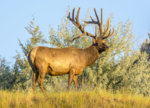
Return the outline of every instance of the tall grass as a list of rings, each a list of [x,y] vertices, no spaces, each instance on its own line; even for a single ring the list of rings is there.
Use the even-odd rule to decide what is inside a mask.
[[[32,92],[25,92],[23,91],[19,92],[0,91],[0,108],[150,108],[150,97],[145,97],[138,95],[134,95],[122,93],[123,94],[119,93],[114,94],[109,92],[103,91],[93,90],[95,91],[74,91],[66,92],[68,91],[62,92],[47,92],[47,96],[45,96],[40,92],[39,92],[35,95],[34,96]]]

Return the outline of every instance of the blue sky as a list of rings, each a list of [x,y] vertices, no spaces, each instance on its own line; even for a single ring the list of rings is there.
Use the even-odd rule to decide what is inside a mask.
[[[136,43],[138,47],[139,47],[142,42],[147,38],[149,37],[147,35],[149,31],[150,33],[150,0],[0,0],[0,56],[5,58],[10,62],[14,61],[13,57],[16,55],[16,51],[17,51],[21,52],[21,48],[19,47],[18,40],[19,38],[22,42],[26,42],[26,41],[30,36],[27,32],[24,27],[26,27],[32,19],[33,17],[35,18],[35,22],[40,26],[41,30],[45,36],[48,36],[49,29],[49,25],[50,25],[55,28],[59,25],[61,21],[63,16],[66,14],[66,10],[70,7],[70,9],[75,8],[81,7],[81,11],[82,15],[87,15],[87,13],[89,9],[93,12],[93,8],[97,8],[97,12],[99,8],[103,8],[104,18],[105,20],[112,13],[114,18],[112,24],[116,24],[121,21],[125,23],[129,19],[133,24],[132,28],[134,33],[134,37],[138,40]]]

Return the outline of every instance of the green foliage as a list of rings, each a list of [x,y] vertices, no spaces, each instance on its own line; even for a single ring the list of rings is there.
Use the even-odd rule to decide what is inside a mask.
[[[99,59],[93,65],[86,68],[83,73],[79,77],[80,87],[84,88],[88,87],[92,89],[97,88],[106,89],[115,91],[120,90],[125,90],[133,92],[133,93],[142,94],[146,96],[150,95],[150,73],[149,55],[147,55],[149,51],[148,48],[146,52],[142,50],[141,51],[136,51],[132,50],[134,42],[133,38],[132,25],[128,20],[125,24],[121,22],[116,25],[115,30],[115,34],[109,39],[107,43],[109,47],[110,47],[108,51],[101,54]],[[31,21],[29,25],[25,28],[31,36],[24,45],[19,39],[19,44],[22,49],[25,56],[22,56],[18,53],[16,57],[16,61],[12,70],[3,59],[0,59],[0,88],[3,89],[20,89],[29,90],[32,86],[32,71],[27,60],[26,56],[33,47],[40,45],[44,45],[57,48],[69,47],[71,46],[75,47],[84,48],[89,47],[92,43],[91,38],[87,37],[83,37],[77,40],[75,40],[72,44],[71,40],[80,34],[80,31],[70,23],[65,17],[61,23],[55,31],[51,26],[49,32],[48,40],[45,40],[43,36],[39,26],[35,25],[34,20]],[[44,81],[44,85],[46,89],[51,91],[55,89],[56,90],[60,90],[66,88],[68,77],[67,75],[61,76],[52,77],[47,74]]]
[[[25,55],[26,56],[32,48],[42,43],[42,44],[47,42],[43,39],[42,31],[41,33],[39,26],[36,26],[34,23],[34,19],[30,22],[29,26],[25,27],[25,28],[30,35],[31,35],[31,37],[28,41],[27,39],[27,44],[26,42],[24,46],[23,44],[19,39],[18,42],[19,40],[19,45],[20,45],[23,51],[23,52]]]
[[[13,82],[14,78],[12,73],[10,67],[4,58],[0,58],[0,89],[12,89],[13,84],[12,86],[11,83]]]
[[[92,85],[94,81],[95,86],[98,87],[106,89],[119,90],[124,89],[130,91],[132,91],[134,93],[138,93],[146,95],[150,95],[149,89],[150,85],[150,70],[148,58],[147,54],[132,50],[132,46],[134,42],[133,39],[133,34],[131,28],[131,24],[132,23],[128,22],[125,24],[119,23],[116,28],[117,28],[114,36],[110,39],[108,44],[109,44],[110,47],[108,51],[101,54],[100,58],[97,61],[94,65],[94,66],[88,68],[91,68],[88,76],[84,76],[87,78],[85,79],[90,79],[91,82]]]
[[[15,79],[14,81],[14,85],[13,89],[18,90],[24,89],[25,90],[30,88],[32,84],[30,83],[32,83],[31,80],[32,76],[31,78],[32,74],[32,71],[26,58],[21,58],[20,54],[17,54],[16,58],[16,62],[15,62],[13,70]]]

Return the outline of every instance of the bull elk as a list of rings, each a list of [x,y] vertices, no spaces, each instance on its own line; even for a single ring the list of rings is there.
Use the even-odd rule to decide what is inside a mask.
[[[96,9],[94,9],[95,15],[97,20],[94,20],[90,15],[91,21],[84,21],[84,25],[81,25],[79,21],[79,14],[80,8],[78,8],[76,19],[74,16],[75,9],[74,7],[72,14],[72,19],[70,16],[70,12],[67,18],[80,30],[82,34],[77,37],[74,38],[73,41],[83,36],[90,36],[93,40],[93,42],[91,46],[85,49],[72,47],[60,48],[51,48],[40,46],[34,48],[29,52],[28,56],[28,60],[32,68],[33,72],[33,80],[32,78],[33,84],[33,92],[37,91],[36,90],[35,86],[36,82],[37,81],[43,93],[45,93],[45,91],[43,87],[43,80],[45,76],[45,74],[48,74],[52,76],[56,76],[65,74],[69,74],[68,89],[72,82],[73,81],[74,81],[76,87],[78,84],[78,75],[82,74],[83,70],[88,66],[92,65],[99,57],[100,53],[104,52],[104,51],[108,50],[109,47],[106,44],[106,39],[107,39],[112,36],[114,32],[114,27],[112,33],[110,28],[110,31],[109,29],[109,21],[107,22],[107,26],[105,30],[102,29],[103,23],[103,17],[102,8],[101,11],[101,22],[97,14]],[[90,33],[85,31],[85,25],[87,24],[95,24],[95,34]],[[97,25],[99,27],[99,31],[97,34]],[[99,36],[96,35],[98,34]]]

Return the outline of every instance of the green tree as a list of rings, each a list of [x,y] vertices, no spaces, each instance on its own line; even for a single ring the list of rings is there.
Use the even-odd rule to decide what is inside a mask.
[[[21,57],[21,54],[18,53],[16,57],[16,61],[14,65],[14,76],[15,78],[14,89],[22,89],[27,90],[31,88],[32,84],[32,79],[31,81],[32,75],[32,70],[29,64],[27,59],[27,55],[32,48],[36,46],[47,42],[43,39],[42,31],[41,33],[39,26],[35,25],[34,20],[34,18],[27,27],[24,28],[28,31],[27,32],[31,35],[31,38],[24,44],[19,40],[18,39],[19,43],[19,44],[23,52],[24,56]]]
[[[99,88],[117,90],[125,89],[131,91],[135,93],[140,93],[146,95],[150,95],[149,90],[150,85],[149,81],[150,77],[149,68],[149,63],[147,59],[147,54],[145,53],[141,53],[140,51],[136,51],[132,50],[134,41],[133,38],[132,25],[130,21],[128,21],[124,24],[121,22],[117,24],[115,28],[115,32],[114,36],[111,37],[113,38],[108,39],[108,46],[110,46],[109,50],[108,51],[101,54],[99,59],[98,59],[94,65],[88,67],[84,70],[83,74],[79,76],[79,81],[82,87],[85,86],[89,86],[95,88],[95,87]],[[91,45],[93,43],[92,42],[91,38],[87,37],[83,37],[77,40],[75,40],[72,44],[71,40],[80,34],[80,31],[75,27],[65,18],[61,21],[63,22],[58,26],[57,30],[55,30],[51,27],[50,27],[48,40],[45,40],[43,35],[39,28],[39,26],[35,26],[34,21],[31,21],[29,25],[26,29],[31,36],[31,38],[24,44],[19,41],[21,47],[25,55],[21,59],[20,55],[17,55],[16,60],[14,71],[19,71],[15,74],[19,73],[20,77],[19,80],[20,80],[19,84],[23,84],[23,88],[27,89],[31,87],[31,69],[28,63],[26,56],[31,49],[36,46],[45,44],[48,46],[57,48],[57,47],[61,48],[71,46],[76,47],[85,48]],[[57,88],[55,90],[60,90],[65,87],[66,87],[68,79],[67,75],[53,77],[46,75],[45,81],[44,82],[45,87],[49,90],[54,90],[53,88]],[[104,28],[106,27],[104,24]]]
[[[0,58],[0,89],[11,89],[12,87],[11,83],[13,83],[13,75],[11,71],[11,69],[7,62],[5,58]]]

